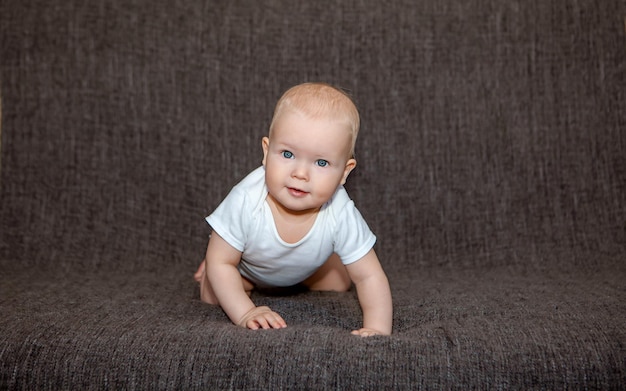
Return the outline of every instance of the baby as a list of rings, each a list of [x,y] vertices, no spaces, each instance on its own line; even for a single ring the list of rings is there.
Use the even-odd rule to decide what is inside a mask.
[[[262,138],[263,164],[241,181],[206,220],[213,229],[204,259],[194,277],[200,284],[201,299],[206,303],[220,305],[233,323],[251,329],[283,328],[287,326],[284,318],[266,306],[256,307],[249,297],[253,287],[285,287],[301,283],[312,290],[346,292],[354,282],[363,314],[363,327],[351,333],[359,336],[388,335],[392,332],[392,300],[388,281],[373,248],[376,239],[343,187],[349,174],[355,167],[354,149],[360,124],[358,111],[350,98],[340,90],[324,83],[306,83],[290,88],[278,101],[269,130],[269,137]]]

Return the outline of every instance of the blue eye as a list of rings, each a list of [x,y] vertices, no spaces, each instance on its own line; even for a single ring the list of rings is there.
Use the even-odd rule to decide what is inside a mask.
[[[293,158],[293,153],[289,151],[284,151],[283,150],[282,155],[284,158],[289,159]]]
[[[324,167],[328,166],[329,162],[323,159],[320,159],[316,161],[316,164],[320,167]]]

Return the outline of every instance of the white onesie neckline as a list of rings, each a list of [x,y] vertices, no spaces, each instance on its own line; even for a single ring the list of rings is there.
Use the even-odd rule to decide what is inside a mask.
[[[263,205],[263,212],[272,224],[271,224],[273,233],[277,241],[282,245],[289,248],[292,248],[300,246],[303,243],[311,236],[319,224],[320,216],[326,208],[326,203],[322,206],[315,216],[315,220],[313,224],[302,238],[296,242],[292,243],[287,242],[281,237],[277,227],[275,219],[270,206],[267,200],[268,192],[265,192],[265,199]]]

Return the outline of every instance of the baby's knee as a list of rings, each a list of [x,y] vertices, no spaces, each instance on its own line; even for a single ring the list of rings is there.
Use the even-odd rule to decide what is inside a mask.
[[[337,287],[336,291],[339,292],[346,292],[350,290],[352,286],[352,283],[349,277],[347,278],[341,278],[341,280],[337,283],[336,287]]]

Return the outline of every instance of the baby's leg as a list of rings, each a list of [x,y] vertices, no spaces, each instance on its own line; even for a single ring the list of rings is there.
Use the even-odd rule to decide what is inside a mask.
[[[351,280],[345,267],[337,254],[333,253],[320,269],[319,269],[302,283],[311,290],[324,291],[331,291],[344,292],[349,290],[351,286]]]
[[[194,275],[195,280],[200,283],[200,297],[202,301],[208,304],[218,305],[219,303],[217,298],[213,290],[205,270],[206,261],[203,261]],[[244,289],[248,296],[250,296],[254,286],[250,281],[242,276],[242,284]]]

